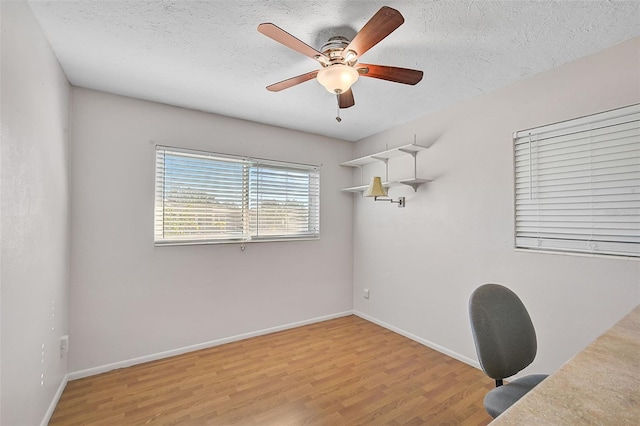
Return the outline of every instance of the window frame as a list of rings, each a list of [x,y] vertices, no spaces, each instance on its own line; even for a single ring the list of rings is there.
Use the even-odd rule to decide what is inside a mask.
[[[320,236],[320,166],[314,165],[212,152],[157,144],[154,150],[155,160],[154,183],[154,246],[230,244],[243,244],[253,242],[269,242],[318,240]],[[180,238],[167,236],[165,222],[167,218],[166,211],[167,198],[166,169],[166,155],[193,157],[199,159],[242,164],[243,169],[241,187],[235,188],[242,197],[241,217],[242,227],[241,236],[215,237],[204,232],[191,238],[186,237]],[[307,232],[289,233],[285,229],[281,235],[255,235],[261,228],[259,221],[252,222],[252,217],[260,214],[262,207],[261,200],[251,198],[251,195],[264,195],[260,190],[252,191],[251,185],[266,172],[265,171],[277,169],[287,176],[293,175],[292,179],[299,184],[295,188],[299,198],[301,187],[303,194],[305,186],[300,186],[308,174],[308,183],[306,208],[308,224]],[[280,196],[287,198],[294,196],[288,182],[282,184],[275,178],[276,186],[271,188]],[[209,212],[209,218],[215,216],[215,212]],[[208,185],[215,187],[211,180]],[[161,165],[158,156],[162,157]]]

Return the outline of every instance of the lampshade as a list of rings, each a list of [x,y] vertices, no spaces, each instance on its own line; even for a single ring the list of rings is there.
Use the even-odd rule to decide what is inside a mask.
[[[381,181],[381,177],[373,177],[369,186],[363,194],[364,197],[368,197],[387,196],[387,189],[383,186]]]
[[[335,64],[318,70],[317,79],[331,94],[339,94],[348,91],[353,84],[357,81],[359,74],[357,70],[347,65],[341,64]]]

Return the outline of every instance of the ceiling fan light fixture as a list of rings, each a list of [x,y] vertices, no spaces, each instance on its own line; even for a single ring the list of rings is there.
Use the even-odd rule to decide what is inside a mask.
[[[317,76],[318,82],[324,86],[326,90],[333,94],[340,94],[348,91],[353,84],[357,81],[359,74],[357,70],[350,66],[342,64],[333,64],[318,71]]]

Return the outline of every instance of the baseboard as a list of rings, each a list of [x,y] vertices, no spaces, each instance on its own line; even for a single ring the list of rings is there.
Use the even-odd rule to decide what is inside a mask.
[[[44,416],[40,425],[43,426],[47,426],[49,423],[57,405],[61,397],[64,390],[69,379],[69,375],[65,375],[62,380],[49,406],[47,411]]]
[[[415,335],[399,328],[386,323],[382,321],[358,311],[353,310],[353,314],[366,320],[399,334],[435,350],[469,365],[478,369],[481,369],[479,362],[473,359],[469,358],[451,350]]]
[[[72,372],[67,375],[67,380],[73,380],[91,376],[107,372],[116,369],[129,367],[135,365],[166,358],[198,350],[205,349],[241,340],[268,334],[324,321],[341,317],[352,315],[354,312],[350,310],[339,313],[332,314],[301,321],[241,334],[224,338],[162,352],[117,362],[87,369]]]

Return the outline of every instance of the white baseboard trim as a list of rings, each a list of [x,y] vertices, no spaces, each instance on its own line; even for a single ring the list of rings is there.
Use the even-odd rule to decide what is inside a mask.
[[[43,426],[47,426],[49,423],[57,405],[61,397],[64,390],[69,379],[68,373],[63,378],[49,406],[47,411],[44,416],[40,425]]]
[[[67,380],[74,380],[107,372],[116,369],[129,367],[135,365],[166,358],[237,341],[281,331],[346,316],[351,315],[355,312],[351,310],[314,318],[255,331],[188,346],[153,354],[86,369],[72,372],[67,375]]]
[[[481,369],[479,362],[427,340],[377,319],[361,312],[353,310],[353,314],[366,320],[397,333],[408,338],[444,354],[467,364],[478,369]]]

